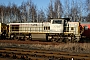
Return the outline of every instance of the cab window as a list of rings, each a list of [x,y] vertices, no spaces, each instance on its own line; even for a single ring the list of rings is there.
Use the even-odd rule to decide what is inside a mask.
[[[62,20],[53,20],[52,24],[62,24]]]

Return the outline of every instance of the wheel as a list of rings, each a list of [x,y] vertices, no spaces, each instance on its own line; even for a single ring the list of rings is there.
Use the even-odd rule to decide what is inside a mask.
[[[59,38],[57,42],[62,43],[63,39],[64,38]]]
[[[13,40],[14,39],[14,35],[10,35],[10,39]]]
[[[75,37],[73,33],[71,36],[71,43],[74,43],[75,41]]]
[[[63,35],[59,35],[57,43],[58,41],[59,43],[63,42],[63,38],[64,40]]]
[[[32,37],[30,33],[29,36],[29,40],[32,40]]]
[[[53,38],[52,37],[51,42],[56,42],[56,40],[57,39]]]
[[[65,38],[64,41],[66,43],[71,43],[71,39]]]

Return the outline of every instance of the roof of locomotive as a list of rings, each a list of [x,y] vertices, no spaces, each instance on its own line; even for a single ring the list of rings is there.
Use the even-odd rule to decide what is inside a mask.
[[[42,25],[46,26],[50,26],[50,22],[46,22],[42,23],[11,23],[8,25],[29,25],[36,26],[44,24]]]
[[[8,23],[11,24],[37,24],[48,23],[49,24],[51,22],[47,22],[35,23],[31,22],[29,23]]]
[[[55,18],[57,19],[56,20],[60,19],[70,21],[70,18]],[[56,19],[51,18],[49,19],[54,20]]]

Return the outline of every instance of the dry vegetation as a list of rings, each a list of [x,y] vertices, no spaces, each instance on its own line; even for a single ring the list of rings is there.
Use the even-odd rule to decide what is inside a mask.
[[[0,47],[15,47],[16,49],[16,47],[20,48],[31,49],[37,49],[44,50],[48,50],[61,51],[69,52],[80,53],[89,53],[90,55],[90,43],[69,43],[65,44],[53,45],[47,45],[33,44],[20,44],[6,43],[0,43]]]

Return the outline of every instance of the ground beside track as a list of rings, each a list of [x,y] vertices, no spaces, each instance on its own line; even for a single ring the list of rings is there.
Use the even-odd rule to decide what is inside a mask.
[[[12,40],[9,41],[8,39],[7,43],[5,40],[3,41],[0,40],[0,48],[10,47],[11,49],[13,47],[18,48],[31,49],[45,50],[47,50],[52,51],[50,50],[55,51],[62,51],[66,52],[79,53],[86,53],[90,54],[90,43],[57,43],[45,42],[31,41],[26,41],[28,42],[22,41],[10,41]]]
[[[20,59],[16,59],[8,58],[0,57],[0,60],[22,60]]]

